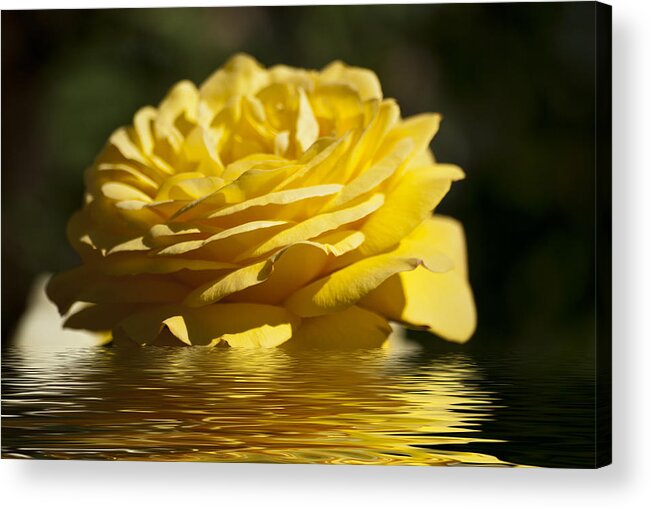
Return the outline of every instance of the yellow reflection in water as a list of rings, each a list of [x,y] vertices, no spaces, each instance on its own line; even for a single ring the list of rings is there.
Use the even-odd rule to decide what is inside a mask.
[[[14,348],[5,355],[6,376],[4,410],[9,417],[3,420],[3,456],[23,457],[306,463],[433,465],[507,465],[491,455],[473,452],[472,444],[481,442],[480,423],[491,416],[495,403],[491,393],[477,387],[480,375],[470,359],[460,354],[427,359],[419,353],[380,350],[339,353],[318,351],[170,349],[165,348],[124,351],[101,348],[72,349],[57,351]]]

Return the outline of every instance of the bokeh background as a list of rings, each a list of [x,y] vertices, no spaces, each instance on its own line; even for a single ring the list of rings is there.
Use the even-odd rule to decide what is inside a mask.
[[[460,164],[467,172],[467,180],[455,184],[438,211],[459,218],[466,228],[471,279],[478,307],[479,327],[475,337],[464,348],[473,350],[506,348],[530,354],[545,350],[592,355],[594,351],[595,255],[595,157],[595,47],[594,4],[586,3],[427,5],[33,11],[2,12],[2,338],[5,346],[25,306],[25,297],[37,273],[65,270],[78,262],[65,239],[65,221],[82,201],[82,174],[115,127],[129,123],[134,112],[145,104],[157,104],[171,85],[185,77],[199,83],[235,52],[247,51],[267,66],[280,63],[317,69],[335,59],[376,70],[387,96],[396,97],[405,116],[431,110],[444,114],[444,122],[432,145],[438,160]],[[429,338],[427,342],[433,348],[460,348]]]

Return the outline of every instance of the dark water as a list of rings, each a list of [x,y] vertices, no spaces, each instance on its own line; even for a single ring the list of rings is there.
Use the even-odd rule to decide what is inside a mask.
[[[522,465],[568,467],[594,466],[594,365],[591,361],[563,358],[526,358],[454,353],[367,351],[348,352],[153,348],[131,351],[103,348],[48,350],[9,348],[3,353],[2,457],[9,458],[229,461],[250,462],[434,465]]]

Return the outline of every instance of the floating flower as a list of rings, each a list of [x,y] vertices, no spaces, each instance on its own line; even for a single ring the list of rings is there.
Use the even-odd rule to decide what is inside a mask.
[[[301,346],[374,347],[383,344],[390,332],[389,320],[427,329],[450,341],[465,342],[475,330],[475,308],[467,276],[463,230],[455,220],[430,214],[455,182],[465,176],[457,166],[436,162],[428,146],[439,127],[440,115],[428,114],[402,119],[396,101],[384,98],[375,73],[335,62],[318,72],[281,66],[265,69],[249,56],[238,54],[197,88],[186,80],[175,85],[157,108],[145,107],[136,113],[132,126],[116,130],[87,173],[84,205],[69,221],[68,237],[84,264],[52,279],[47,291],[71,328],[111,332],[114,342],[145,344],[229,345],[235,347],[273,347],[284,343]]]

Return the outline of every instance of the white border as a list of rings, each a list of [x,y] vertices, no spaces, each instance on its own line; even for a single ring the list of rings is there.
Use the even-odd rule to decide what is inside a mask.
[[[613,175],[614,235],[613,241],[614,381],[614,465],[601,470],[516,470],[461,468],[259,465],[232,464],[0,461],[0,493],[4,506],[28,506],[105,507],[126,506],[183,507],[226,503],[230,506],[368,506],[399,506],[566,507],[649,506],[651,502],[650,475],[651,448],[648,433],[651,428],[649,360],[651,356],[650,302],[646,289],[651,283],[651,242],[649,238],[651,211],[651,159],[650,155],[651,80],[651,37],[649,0],[612,0],[614,20],[613,37],[613,84],[614,88],[613,127],[614,156]],[[160,6],[178,6],[180,1],[67,1],[1,0],[1,9]],[[270,5],[278,1],[222,2],[194,0],[188,5]],[[347,2],[325,1],[330,4]]]

